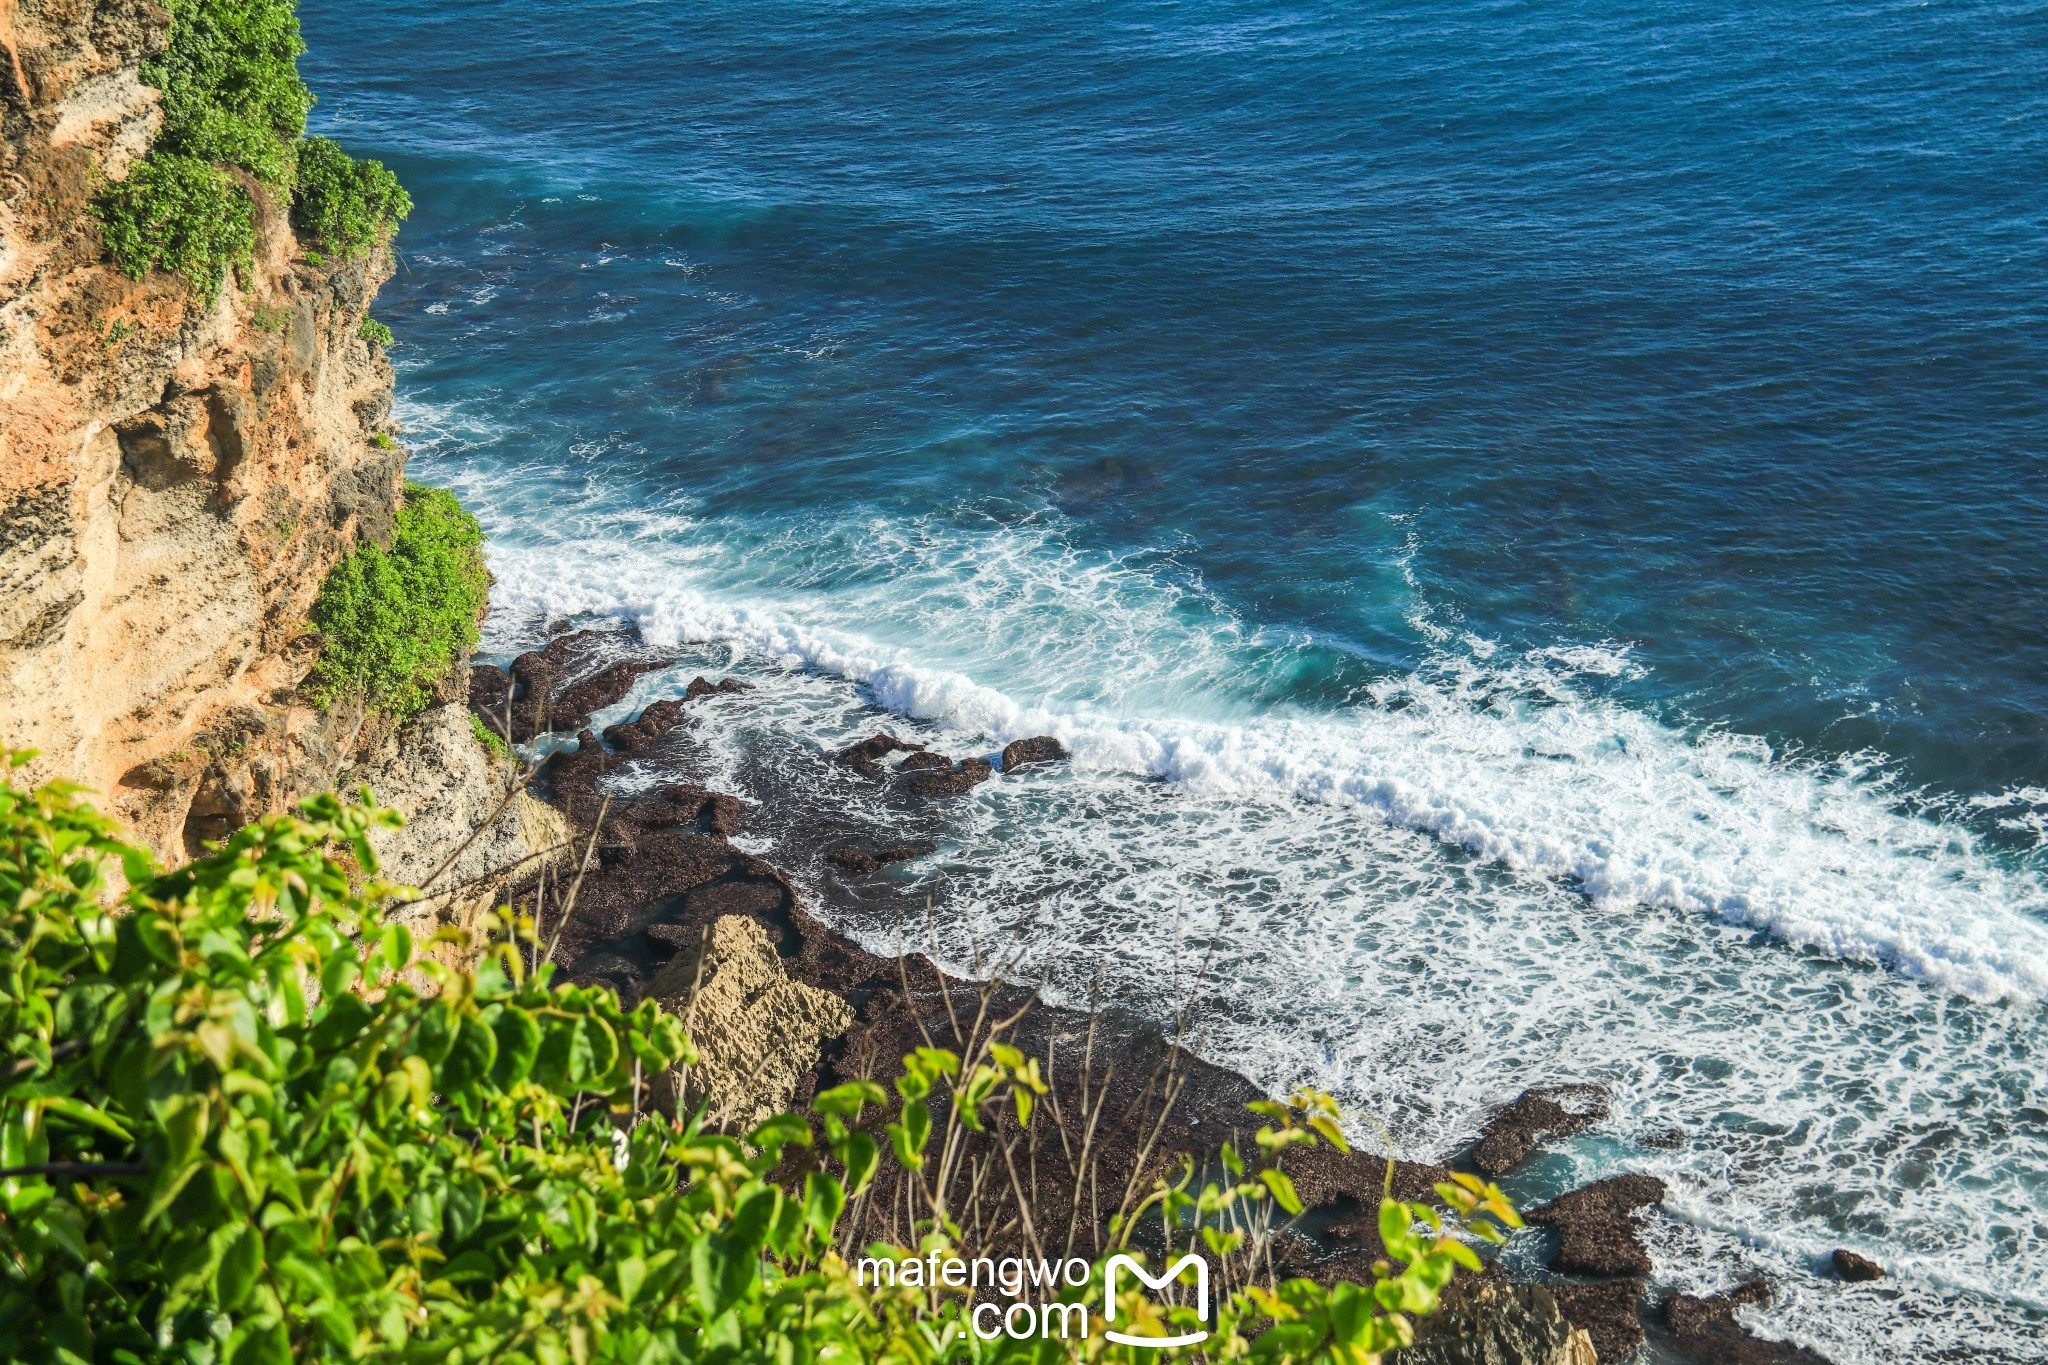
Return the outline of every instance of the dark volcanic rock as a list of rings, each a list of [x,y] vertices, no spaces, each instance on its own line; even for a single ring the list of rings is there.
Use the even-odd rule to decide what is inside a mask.
[[[950,770],[933,770],[913,773],[906,778],[906,785],[911,792],[922,797],[940,797],[960,794],[989,779],[992,773],[991,765],[983,760],[969,758]]]
[[[1591,1084],[1530,1088],[1488,1121],[1468,1158],[1474,1167],[1489,1177],[1498,1177],[1520,1165],[1544,1142],[1571,1135],[1608,1115],[1608,1098],[1603,1088]]]
[[[1013,741],[1004,748],[1001,755],[1001,770],[1006,774],[1022,766],[1060,761],[1069,757],[1069,752],[1059,740],[1050,736],[1038,736]]]
[[[663,666],[659,661],[622,661],[608,666],[587,678],[565,687],[554,696],[550,705],[553,728],[581,727],[594,713],[623,699],[639,676]]]
[[[753,690],[752,685],[732,678],[723,679],[714,685],[701,675],[692,679],[685,689],[684,701],[694,701],[706,696],[741,693]]]
[[[827,861],[844,872],[855,874],[873,873],[879,867],[879,861],[871,852],[853,847],[841,847],[832,850],[826,854]]]
[[[507,739],[507,717],[514,709],[515,684],[507,670],[488,664],[478,664],[472,667],[469,682],[468,703],[473,713],[479,716],[493,732]]]
[[[852,874],[867,874],[876,871],[881,865],[891,862],[909,860],[925,856],[934,851],[935,845],[928,843],[901,845],[869,850],[853,846],[844,846],[831,850],[825,855],[827,861],[842,871]]]
[[[1312,1208],[1348,1202],[1375,1213],[1388,1175],[1386,1157],[1356,1150],[1346,1153],[1322,1144],[1288,1150],[1283,1164],[1304,1204]],[[1439,1203],[1432,1186],[1451,1177],[1447,1167],[1402,1161],[1395,1164],[1393,1192],[1397,1199]],[[1377,1248],[1377,1226],[1369,1219],[1351,1227],[1349,1241],[1358,1242],[1368,1230]]]
[[[1665,1194],[1664,1182],[1648,1176],[1624,1175],[1604,1180],[1571,1192],[1524,1215],[1529,1222],[1558,1229],[1562,1243],[1550,1266],[1558,1272],[1606,1277],[1647,1276],[1653,1269],[1650,1257],[1639,1240],[1632,1214],[1639,1209],[1660,1204]]]
[[[685,721],[685,701],[668,697],[651,703],[635,718],[609,726],[604,732],[604,739],[613,749],[626,756],[640,756],[653,751],[664,737]]]
[[[951,769],[955,764],[949,756],[926,750],[908,754],[898,765],[899,772],[909,772],[940,769]]]
[[[1570,1325],[1587,1331],[1600,1362],[1622,1362],[1645,1341],[1637,1306],[1644,1288],[1644,1281],[1631,1279],[1588,1284],[1555,1284],[1548,1287]]]
[[[925,745],[900,740],[884,731],[841,750],[834,755],[835,760],[866,775],[877,777],[885,775],[881,760],[891,753],[902,751],[915,752],[923,750]]]
[[[1440,1311],[1418,1323],[1416,1345],[1386,1354],[1386,1365],[1565,1365],[1572,1329],[1547,1286],[1528,1284],[1513,1285],[1491,1281],[1460,1280],[1444,1293]]]
[[[1850,1250],[1838,1248],[1832,1252],[1831,1263],[1838,1277],[1845,1282],[1856,1283],[1875,1281],[1883,1278],[1885,1273],[1879,1264]]]
[[[593,713],[622,699],[640,675],[665,665],[668,660],[650,656],[635,632],[586,630],[557,636],[543,648],[518,655],[508,671],[482,664],[472,671],[469,692],[470,706],[501,734],[506,732],[509,686],[510,738],[521,743],[545,732],[581,728]]]
[[[1767,1283],[1757,1279],[1728,1292],[1706,1298],[1676,1295],[1666,1302],[1663,1315],[1680,1348],[1703,1365],[1830,1365],[1826,1358],[1799,1346],[1754,1337],[1734,1319],[1734,1310],[1742,1305],[1767,1303],[1771,1296]]]

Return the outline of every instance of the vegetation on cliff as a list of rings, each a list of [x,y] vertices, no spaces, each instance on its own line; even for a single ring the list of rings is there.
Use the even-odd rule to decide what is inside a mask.
[[[350,257],[362,254],[411,211],[411,200],[393,173],[377,161],[354,159],[331,139],[316,137],[303,139],[299,147],[297,188],[293,211],[295,224],[333,256]]]
[[[780,1114],[738,1135],[644,1110],[645,1079],[693,1057],[680,1023],[649,1001],[628,1013],[609,990],[555,986],[529,924],[498,924],[474,972],[422,958],[404,927],[384,922],[370,831],[396,816],[325,796],[241,830],[210,856],[164,874],[65,786],[27,790],[0,784],[0,1034],[11,1062],[0,1082],[0,1307],[17,1359],[54,1362],[502,1361],[934,1361],[1187,1359],[1193,1350],[1117,1346],[1100,1336],[1102,1267],[1018,1301],[1036,1325],[1074,1321],[1042,1305],[1072,1303],[1084,1341],[1012,1335],[1018,1310],[917,1272],[966,1250],[941,1177],[961,1134],[1028,1111],[1043,1088],[1034,1063],[997,1044],[963,1056],[928,1046],[907,1057],[893,1097],[871,1080],[819,1093],[808,1115]],[[1151,1302],[1126,1278],[1116,1326],[1141,1335],[1204,1330],[1200,1359],[1367,1361],[1400,1342],[1472,1252],[1450,1232],[1489,1234],[1515,1218],[1496,1190],[1475,1181],[1439,1187],[1452,1213],[1386,1199],[1378,1222],[1391,1256],[1370,1285],[1276,1281],[1245,1252],[1246,1211],[1298,1207],[1279,1163],[1293,1146],[1341,1140],[1322,1096],[1262,1106],[1257,1170],[1226,1151],[1233,1184],[1161,1182],[1146,1202],[1163,1256],[1199,1234],[1225,1282],[1212,1316]],[[925,1196],[918,1247],[842,1246],[842,1212],[894,1161]],[[129,887],[110,911],[110,866]],[[347,849],[366,885],[328,850]]]
[[[349,256],[365,250],[410,213],[411,201],[390,171],[375,161],[357,161],[328,139],[302,137],[313,97],[297,73],[297,59],[304,49],[293,0],[169,0],[168,48],[142,65],[142,80],[162,91],[163,125],[154,145],[122,182],[106,187],[93,204],[107,247],[120,267],[136,279],[154,269],[183,273],[206,300],[214,299],[231,272],[246,270],[255,251],[254,187],[290,201],[295,222],[328,255]]]
[[[482,533],[474,517],[447,491],[408,482],[405,488],[390,549],[365,541],[338,563],[324,580],[311,614],[311,625],[324,636],[321,650],[305,685],[310,696],[325,707],[344,697],[357,697],[391,720],[403,720],[423,709],[478,639],[478,625],[487,603],[490,578],[481,555]]]

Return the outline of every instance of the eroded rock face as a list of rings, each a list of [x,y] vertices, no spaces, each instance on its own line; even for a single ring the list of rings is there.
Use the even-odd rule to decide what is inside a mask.
[[[230,286],[208,307],[176,276],[129,280],[108,262],[88,202],[99,180],[122,178],[159,126],[158,93],[141,85],[138,66],[165,43],[166,11],[149,0],[62,4],[0,3],[0,428],[0,741],[42,751],[27,778],[70,777],[107,794],[107,807],[162,856],[179,860],[243,804],[298,795],[301,781],[334,777],[330,751],[353,733],[290,702],[314,654],[302,627],[323,576],[359,537],[389,535],[404,452],[382,436],[391,406],[391,368],[359,329],[390,262],[382,251],[350,263],[314,265],[304,258],[279,205],[258,205],[259,245],[247,292]]]
[[[1473,1287],[1469,1281],[1457,1291],[1446,1295],[1442,1311],[1419,1324],[1417,1345],[1388,1354],[1387,1365],[1598,1365],[1589,1334],[1567,1323],[1550,1292],[1542,1286],[1481,1283]]]
[[[656,1089],[657,1101],[669,1106],[708,1103],[710,1120],[743,1128],[796,1106],[798,1086],[818,1064],[824,1041],[844,1033],[855,1017],[850,1004],[834,994],[789,978],[762,924],[741,914],[727,914],[710,923],[697,943],[683,948],[648,985],[648,992],[682,1020],[700,1054],[697,1064],[671,1072]]]
[[[443,923],[470,929],[477,912],[499,902],[505,893],[534,881],[546,861],[567,861],[572,843],[568,822],[556,811],[518,788],[518,770],[479,745],[472,732],[466,707],[448,703],[423,712],[344,774],[340,788],[349,793],[366,784],[379,804],[395,807],[407,820],[401,829],[375,831],[371,840],[382,861],[380,873],[386,880],[419,888],[429,895],[397,914],[422,941]]]

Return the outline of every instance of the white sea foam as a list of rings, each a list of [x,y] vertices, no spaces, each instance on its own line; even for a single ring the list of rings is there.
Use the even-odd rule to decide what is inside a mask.
[[[1759,739],[1723,732],[1681,733],[1632,708],[1582,692],[1576,674],[1612,675],[1630,666],[1625,651],[1584,646],[1481,660],[1468,651],[1439,650],[1414,672],[1378,683],[1373,701],[1324,715],[1231,714],[1230,657],[1244,632],[1218,610],[1225,637],[1202,638],[1175,620],[1185,608],[1145,569],[1079,562],[1042,529],[989,528],[971,549],[936,532],[867,527],[854,537],[867,558],[861,578],[810,591],[733,590],[731,556],[649,553],[685,526],[660,511],[636,511],[610,529],[633,537],[499,547],[493,554],[503,604],[549,617],[584,612],[624,616],[656,643],[726,641],[784,664],[847,678],[899,714],[982,736],[990,747],[1033,733],[1059,736],[1084,766],[1167,779],[1193,792],[1344,806],[1434,837],[1527,877],[1563,881],[1600,905],[1636,904],[1717,917],[1838,958],[1873,961],[1975,999],[2048,998],[2048,938],[2041,881],[1984,853],[1967,830],[1901,811],[1881,777],[1852,758],[1819,763],[1777,757]],[[977,648],[1011,676],[1043,664],[1039,695],[984,682],[968,662]],[[737,558],[741,561],[787,554],[782,537]],[[1101,686],[1073,686],[1091,669],[1105,673]]]

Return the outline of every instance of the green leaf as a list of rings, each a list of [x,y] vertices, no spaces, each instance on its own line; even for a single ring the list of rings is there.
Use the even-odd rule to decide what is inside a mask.
[[[237,1334],[238,1340],[232,1339],[228,1357],[229,1365],[293,1365],[287,1332],[282,1322],[269,1320],[241,1329]]]
[[[457,1022],[450,1045],[440,1063],[436,1079],[442,1093],[452,1096],[465,1093],[490,1074],[497,1059],[497,1037],[480,1020],[472,1016],[464,1016]]]
[[[1277,1168],[1270,1167],[1259,1171],[1259,1177],[1271,1192],[1276,1202],[1290,1215],[1299,1215],[1304,1210],[1290,1177]]]
[[[840,1145],[837,1153],[846,1169],[845,1186],[848,1194],[857,1194],[866,1189],[878,1168],[879,1152],[876,1142],[868,1134],[856,1132],[848,1135]]]
[[[1378,1214],[1378,1229],[1382,1242],[1391,1258],[1405,1262],[1414,1260],[1416,1252],[1412,1231],[1413,1217],[1405,1204],[1394,1200],[1382,1200]]]
[[[842,1116],[857,1120],[863,1106],[867,1104],[880,1105],[886,1103],[886,1093],[881,1086],[870,1080],[860,1080],[842,1084],[819,1093],[812,1100],[811,1109],[818,1114]]]
[[[629,1255],[618,1262],[616,1274],[618,1294],[622,1302],[630,1307],[647,1275],[647,1262],[638,1255]]]
[[[805,1185],[804,1216],[806,1222],[820,1242],[829,1242],[837,1219],[844,1210],[847,1200],[845,1188],[838,1179],[825,1172],[813,1172],[806,1176]]]
[[[496,1059],[491,1074],[492,1082],[500,1089],[507,1089],[525,1079],[533,1067],[542,1043],[541,1029],[525,1010],[514,1006],[501,1007],[492,1025],[496,1046]]]
[[[253,1225],[245,1224],[222,1251],[216,1277],[216,1300],[224,1310],[231,1312],[239,1309],[256,1282],[263,1265],[263,1243],[261,1235]]]

